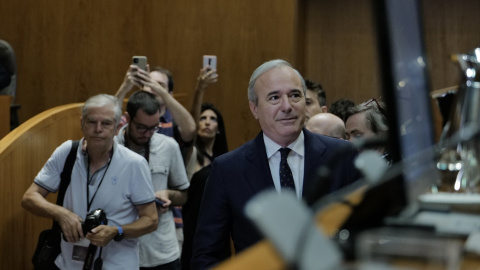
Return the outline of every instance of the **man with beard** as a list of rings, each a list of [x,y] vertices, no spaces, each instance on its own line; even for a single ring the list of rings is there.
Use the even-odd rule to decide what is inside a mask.
[[[128,124],[121,128],[117,136],[118,142],[135,152],[143,156],[149,163],[155,195],[157,199],[157,206],[159,221],[157,230],[150,234],[140,238],[140,269],[180,269],[180,254],[172,212],[169,206],[181,206],[187,201],[187,190],[189,185],[181,153],[177,142],[172,138],[155,132],[159,129],[158,120],[161,115],[162,108],[155,95],[146,91],[137,91],[128,99],[126,118]],[[129,69],[126,80],[131,80],[136,84],[147,86],[151,89],[161,86],[146,73],[139,73],[137,69]]]

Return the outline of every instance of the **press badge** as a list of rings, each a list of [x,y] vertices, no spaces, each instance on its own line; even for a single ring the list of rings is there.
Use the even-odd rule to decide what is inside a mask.
[[[90,243],[86,238],[83,238],[83,239],[75,243],[73,247],[72,256],[72,260],[77,261],[84,262],[88,252],[88,247]]]

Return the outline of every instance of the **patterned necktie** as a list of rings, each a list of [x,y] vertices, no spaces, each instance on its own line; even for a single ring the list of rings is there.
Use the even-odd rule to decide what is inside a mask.
[[[292,172],[287,162],[288,153],[292,150],[288,148],[282,148],[279,150],[281,154],[280,169],[279,168],[280,177],[280,181],[282,189],[290,189],[294,191],[295,191],[295,186],[293,178]]]

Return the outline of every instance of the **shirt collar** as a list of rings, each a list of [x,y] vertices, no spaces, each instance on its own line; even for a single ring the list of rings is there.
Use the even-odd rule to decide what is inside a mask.
[[[129,124],[126,124],[122,126],[118,132],[116,136],[115,136],[118,141],[118,143],[123,145],[125,144],[125,140],[124,131],[128,125]]]
[[[303,129],[300,134],[295,141],[288,145],[287,147],[291,149],[292,151],[301,156],[304,156],[305,152],[304,143],[304,136]],[[282,146],[279,145],[272,140],[263,133],[263,137],[266,149],[267,158],[270,159]]]

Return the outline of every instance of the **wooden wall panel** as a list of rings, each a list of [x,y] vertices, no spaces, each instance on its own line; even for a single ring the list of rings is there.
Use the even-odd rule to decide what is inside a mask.
[[[305,0],[305,65],[304,76],[322,84],[327,94],[327,105],[341,98],[348,98],[358,103],[374,97],[378,98],[381,94],[379,83],[376,44],[371,5],[369,0],[327,0],[321,1]]]
[[[438,1],[426,0],[422,0],[423,20],[425,36],[425,42],[431,82],[432,91],[451,87],[459,84],[461,79],[461,71],[459,65],[452,60],[452,55],[466,53],[477,47],[480,47],[480,17],[476,11],[480,10],[480,1],[474,0],[451,1],[443,0]],[[437,139],[440,137],[442,125],[442,119],[438,109],[437,104],[433,101],[433,108]]]
[[[12,102],[12,96],[2,95],[0,95],[0,139],[10,132],[10,105]]]
[[[477,47],[480,47],[480,16],[477,15],[480,8],[480,1],[476,0],[448,1],[449,0],[422,0],[423,20],[424,25],[426,49],[429,63],[432,88],[434,90],[458,85],[460,81],[460,69],[458,64],[451,60],[453,54],[461,54],[466,53]]]
[[[75,102],[84,102],[88,97],[101,92],[114,94],[121,82],[133,55],[147,55],[151,64],[167,67],[173,72],[176,86],[174,92],[188,94],[186,105],[189,109],[197,76],[201,67],[203,54],[218,54],[219,82],[206,93],[205,101],[214,103],[224,115],[227,122],[227,136],[231,150],[257,134],[259,129],[249,110],[246,94],[249,77],[255,68],[264,61],[276,58],[283,58],[294,62],[296,0],[234,1],[206,0],[202,1],[170,0],[127,0],[119,2],[115,0],[96,1],[88,0],[59,1],[53,0],[37,1],[17,0],[4,2],[0,11],[0,38],[7,40],[16,51],[18,63],[18,97],[16,101],[22,106],[19,112],[21,122],[49,108]]]
[[[51,0],[39,1],[16,0],[3,2],[0,11],[0,38],[8,41],[15,50],[18,64],[18,83],[16,103],[20,104],[19,116],[22,123],[45,110],[61,105],[84,101],[89,97],[100,92],[114,94],[122,80],[133,55],[147,55],[151,64],[167,67],[173,72],[175,79],[175,93],[186,107],[190,107],[193,91],[204,54],[217,54],[219,82],[207,91],[205,101],[212,102],[222,111],[226,124],[228,141],[231,149],[235,148],[256,135],[259,129],[248,108],[247,95],[248,80],[254,69],[263,62],[275,58],[282,58],[295,63],[295,37],[297,6],[295,0],[235,1],[207,0],[203,1],[136,0],[114,1],[73,0],[64,2]],[[0,162],[3,207],[8,209],[1,219],[0,243],[8,249],[2,249],[0,261],[4,270],[13,267],[20,269],[31,269],[30,259],[39,231],[51,225],[49,220],[36,217],[20,208],[21,197],[53,150],[63,139],[79,137],[78,120],[69,120],[70,126],[58,119],[64,125],[54,131],[47,131],[27,136],[17,150],[0,149],[8,152]],[[4,138],[7,139],[17,135],[23,129],[19,127]]]
[[[332,102],[343,97],[349,98],[358,103],[381,95],[379,72],[373,16],[370,0],[355,1],[351,0],[304,0],[305,11],[304,46],[299,47],[305,49],[304,56],[304,72],[305,76],[321,83],[326,90],[328,106]],[[426,59],[429,66],[430,86],[430,91],[458,85],[460,78],[460,71],[458,65],[450,59],[452,54],[465,53],[480,45],[480,17],[474,11],[480,10],[480,1],[476,0],[455,1],[441,0],[421,0],[420,5],[422,12]],[[438,139],[441,131],[441,116],[434,102],[432,106],[436,135]]]
[[[56,148],[67,139],[80,139],[82,135],[80,128],[81,102],[57,107],[46,111],[30,119],[0,140],[0,191],[2,214],[0,218],[0,269],[32,269],[31,258],[40,232],[44,229],[51,227],[51,220],[36,216],[24,210],[21,206],[21,200],[24,193],[31,184],[39,171]],[[47,196],[50,202],[55,202],[56,194]]]

